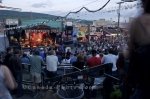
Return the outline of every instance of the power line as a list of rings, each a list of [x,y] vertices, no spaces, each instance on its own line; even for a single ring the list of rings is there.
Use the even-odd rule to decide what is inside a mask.
[[[132,4],[128,5],[130,4],[126,5],[124,5],[119,9],[122,10],[126,10],[136,8],[142,8],[142,4],[140,3],[135,3],[137,4]],[[108,8],[101,11],[101,13],[109,13],[116,12],[118,10],[117,6],[113,6],[115,7]]]
[[[70,10],[70,12],[74,10],[79,9],[84,6],[90,5],[98,1],[99,1],[101,0],[96,0],[91,2],[90,2],[86,4],[79,6]],[[64,14],[64,12],[57,14],[58,15]]]
[[[88,11],[89,12],[96,12],[102,10],[105,6],[106,8],[107,4],[111,1],[109,0],[102,6],[102,7],[96,10],[89,10],[88,8],[84,7],[83,7],[79,10],[75,12],[69,12],[65,17],[66,19],[68,15],[72,13],[77,13],[83,10],[84,9]],[[30,25],[26,26],[29,27],[32,26],[30,27],[35,26],[41,24],[47,23],[53,20],[47,20],[48,21],[44,21],[36,24],[37,25],[32,24],[34,25]],[[21,27],[13,27],[15,28],[10,28],[6,30],[19,28]],[[55,19],[52,21],[56,21],[60,18],[58,17],[59,18]],[[93,3],[99,1],[97,0],[96,0],[92,2]],[[91,4],[91,3],[87,3],[89,4],[85,4],[87,5]]]
[[[78,13],[84,9],[89,12],[97,12],[101,10],[105,7],[107,6],[107,4],[112,0],[108,0],[102,7],[96,10],[90,10],[86,7],[83,7],[77,11],[73,12],[69,12],[65,17],[66,18],[72,13]]]
[[[89,5],[98,1],[100,0],[96,0],[91,2],[90,2],[82,6],[80,6],[71,10],[69,11],[71,11],[81,8],[81,7]]]

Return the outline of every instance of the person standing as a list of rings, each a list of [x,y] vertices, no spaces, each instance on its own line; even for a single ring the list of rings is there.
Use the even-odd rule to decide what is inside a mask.
[[[115,72],[116,72],[117,69],[116,64],[118,57],[118,56],[113,54],[114,52],[112,48],[109,48],[108,53],[108,54],[103,56],[102,60],[102,64],[112,63],[113,64],[112,71]]]
[[[30,60],[28,56],[26,56],[28,55],[24,53],[21,58],[21,63],[30,64]]]
[[[34,83],[36,86],[42,82],[41,78],[42,66],[43,64],[44,66],[44,62],[41,56],[40,55],[39,51],[35,50],[37,51],[34,51],[33,56],[30,57],[31,71],[32,78]]]
[[[150,74],[150,70],[149,68],[150,64],[149,60],[150,54],[149,49],[150,51],[150,0],[141,0],[143,5],[143,9],[144,13],[142,14],[134,20],[131,24],[129,32],[130,32],[130,36],[128,46],[129,44],[129,60],[130,62],[128,72],[128,81],[131,86],[134,87],[135,91],[135,92],[133,95],[132,99],[148,99],[150,98],[149,91],[148,91],[150,88],[150,80],[149,76]]]
[[[70,61],[71,64],[77,61],[77,54],[74,54],[74,56],[73,54],[71,58]]]
[[[46,68],[46,72],[48,77],[55,77],[57,74],[57,67],[59,62],[58,61],[58,57],[56,55],[54,50],[50,50],[52,51],[49,51],[48,56],[46,58],[46,64],[47,64]]]
[[[76,67],[77,67],[77,68],[82,70],[83,68],[84,70],[85,62],[84,57],[82,55],[78,55],[77,57],[77,61],[75,61],[71,64]]]
[[[96,50],[92,50],[92,57],[87,60],[87,63],[88,67],[94,67],[100,65],[101,65],[101,58],[96,57],[97,53]]]
[[[20,53],[21,53],[19,49],[15,49],[17,50],[14,50],[14,55],[10,57],[9,62],[10,65],[11,63],[11,69],[12,73],[15,78],[16,82],[17,80],[18,86],[16,92],[17,92],[16,95],[16,97],[20,97],[23,96],[22,80],[22,69],[21,60],[20,55],[21,57]]]

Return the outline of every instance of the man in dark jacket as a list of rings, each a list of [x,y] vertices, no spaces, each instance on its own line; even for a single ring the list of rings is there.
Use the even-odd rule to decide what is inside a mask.
[[[11,68],[12,73],[16,80],[18,84],[17,93],[16,92],[17,97],[21,97],[23,95],[22,84],[22,68],[20,56],[20,50],[15,49],[17,50],[14,51],[14,55],[12,55],[9,60],[9,61]]]

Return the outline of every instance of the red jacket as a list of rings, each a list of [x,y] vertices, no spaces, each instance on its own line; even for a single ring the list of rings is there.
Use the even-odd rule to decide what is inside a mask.
[[[90,67],[94,67],[98,65],[101,65],[101,58],[98,58],[94,56],[92,57],[91,58],[87,60],[87,65]]]

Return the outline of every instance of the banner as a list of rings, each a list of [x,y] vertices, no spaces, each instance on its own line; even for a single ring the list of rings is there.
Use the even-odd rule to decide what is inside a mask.
[[[6,22],[5,20],[6,25],[19,25],[19,20],[17,19],[6,19]]]
[[[78,35],[76,36],[81,37],[85,37],[86,33],[87,33],[88,27],[85,26],[84,28],[83,26],[79,28]]]
[[[78,33],[78,37],[85,37],[85,32],[79,31]]]

